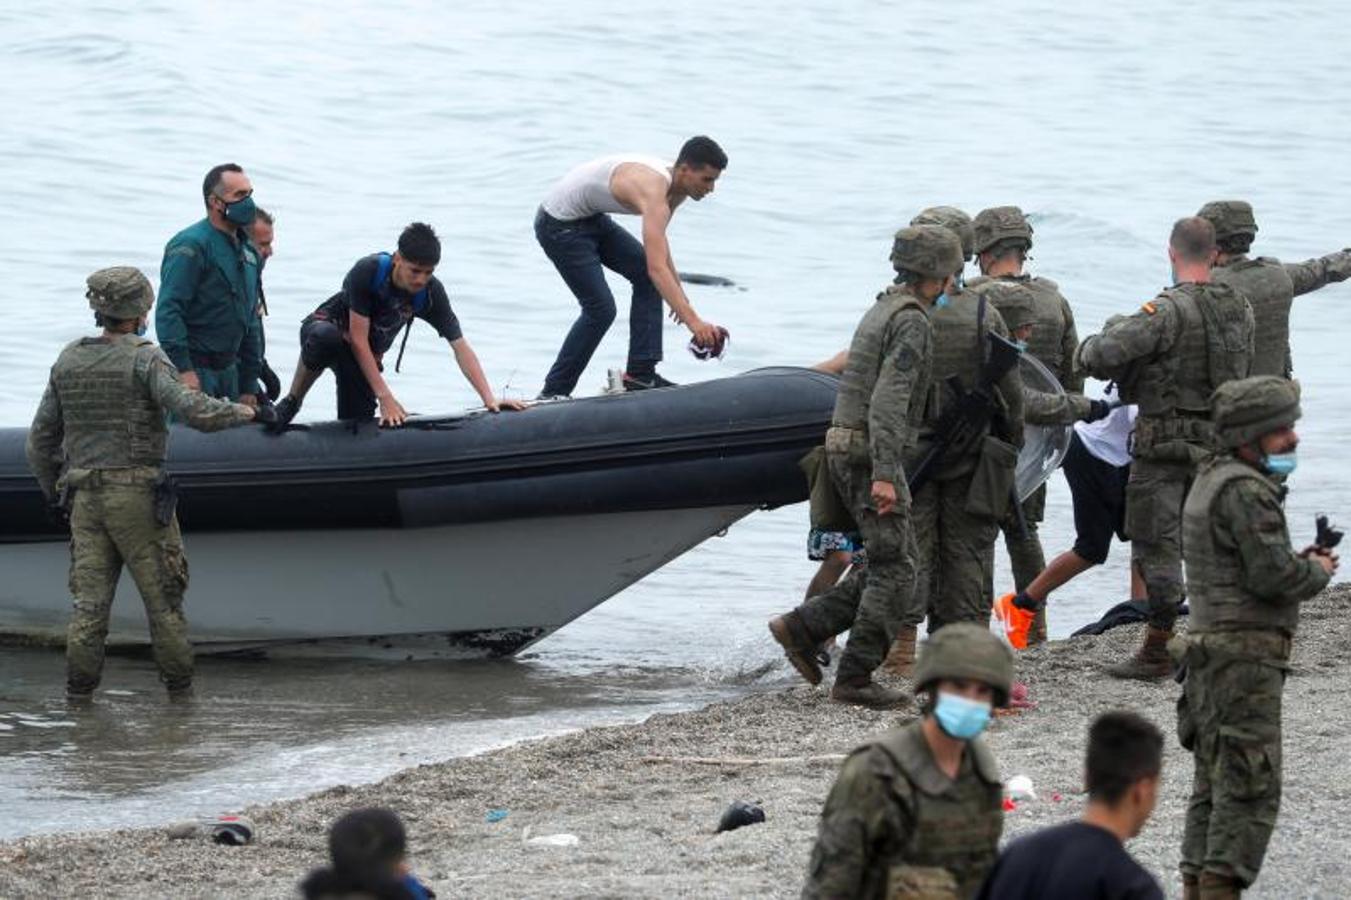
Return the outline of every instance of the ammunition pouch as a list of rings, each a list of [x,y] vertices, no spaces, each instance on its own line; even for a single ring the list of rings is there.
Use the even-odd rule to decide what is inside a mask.
[[[859,530],[844,501],[839,495],[830,472],[824,447],[816,447],[805,455],[798,463],[806,478],[809,488],[809,520],[812,528],[825,531],[850,532]]]
[[[992,435],[983,437],[979,459],[973,472],[965,504],[965,510],[969,515],[1000,521],[1007,513],[1013,496],[1015,481],[1015,472],[1019,451],[1015,446]]]
[[[1166,416],[1141,416],[1137,418],[1131,440],[1132,457],[1154,461],[1184,463],[1195,466],[1214,452],[1214,428],[1207,415],[1175,415]]]
[[[824,447],[826,453],[844,455],[851,464],[869,465],[871,461],[868,435],[865,430],[839,426],[833,426],[827,430]]]

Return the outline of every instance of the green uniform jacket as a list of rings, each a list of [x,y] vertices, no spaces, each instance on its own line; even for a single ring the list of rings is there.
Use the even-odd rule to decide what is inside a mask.
[[[258,314],[260,273],[258,253],[241,229],[232,240],[204,219],[177,234],[167,243],[161,269],[161,282],[155,320],[157,337],[170,361],[181,371],[196,369],[193,356],[238,357],[240,392],[257,394],[262,355],[262,327]]]
[[[131,334],[112,338],[85,338],[67,345],[52,368],[49,381],[28,434],[26,449],[29,464],[47,498],[54,498],[63,469],[120,469],[160,467],[165,459],[167,431],[163,416],[167,410],[197,430],[212,431],[251,421],[253,412],[246,406],[211,398],[182,384],[175,369],[155,343]]]
[[[823,809],[803,898],[882,898],[907,895],[897,888],[903,884],[911,887],[913,896],[973,897],[994,865],[1002,824],[1002,786],[993,756],[980,738],[969,743],[956,778],[951,780],[935,764],[919,720],[887,733],[855,750],[843,765]]]

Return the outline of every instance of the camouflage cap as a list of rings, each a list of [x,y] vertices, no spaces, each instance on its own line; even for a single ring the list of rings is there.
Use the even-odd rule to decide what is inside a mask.
[[[1244,378],[1223,383],[1213,394],[1211,400],[1216,436],[1222,446],[1232,448],[1255,441],[1264,435],[1291,425],[1301,416],[1299,382],[1269,375]]]
[[[150,309],[154,300],[153,288],[144,274],[137,268],[124,266],[100,269],[87,277],[87,296],[91,307],[97,312],[112,318],[127,320],[138,318]]]
[[[1208,202],[1197,212],[1197,216],[1210,222],[1214,228],[1217,241],[1240,234],[1255,235],[1258,230],[1252,207],[1248,202],[1239,200]]]
[[[896,271],[910,271],[925,277],[946,278],[960,271],[965,263],[959,238],[947,228],[936,225],[907,226],[896,233],[890,259]]]
[[[996,706],[1007,705],[1012,684],[1014,663],[1011,649],[985,626],[969,623],[956,623],[942,627],[929,638],[922,647],[914,674],[915,692],[927,690],[937,681],[944,679],[979,681],[990,685],[996,692]]]
[[[973,257],[975,236],[971,217],[960,209],[949,206],[928,207],[915,216],[910,222],[910,226],[927,225],[937,225],[948,229],[957,235],[960,240],[964,258],[969,261]]]
[[[997,243],[1007,240],[1020,240],[1025,242],[1027,248],[1031,248],[1033,230],[1020,208],[1016,206],[1003,206],[985,209],[978,213],[973,222],[974,238],[974,249],[976,253],[983,253]]]
[[[985,283],[982,288],[982,293],[1000,314],[1009,330],[1013,331],[1036,322],[1036,302],[1033,292],[1024,284],[1013,281],[995,280]]]

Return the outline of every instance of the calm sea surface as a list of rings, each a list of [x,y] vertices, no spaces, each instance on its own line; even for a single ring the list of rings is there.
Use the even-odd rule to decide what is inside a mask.
[[[1056,279],[1076,309],[1081,336],[1151,297],[1168,277],[1163,249],[1171,222],[1213,198],[1246,197],[1257,207],[1260,252],[1293,261],[1351,244],[1351,118],[1343,114],[1350,73],[1337,3],[1229,3],[1222,12],[1158,1],[1082,9],[1022,0],[987,7],[944,4],[622,3],[211,2],[118,4],[77,2],[0,6],[0,175],[0,307],[8,336],[0,345],[0,425],[27,425],[58,348],[91,328],[82,279],[94,267],[133,263],[156,278],[164,241],[201,215],[200,178],[212,164],[233,159],[249,169],[259,202],[277,214],[277,253],[267,270],[270,358],[285,380],[293,372],[299,319],[334,291],[356,257],[389,247],[408,221],[433,222],[446,247],[439,273],[494,385],[533,397],[576,307],[532,237],[531,218],[545,188],[575,162],[623,149],[672,155],[689,134],[712,134],[732,158],[715,195],[681,210],[670,231],[679,267],[731,277],[745,290],[691,288],[695,307],[734,335],[726,361],[700,365],[681,350],[685,337],[671,325],[663,373],[679,382],[712,378],[764,365],[812,363],[840,349],[888,274],[889,235],[924,205],[1022,205],[1037,229],[1031,271]],[[98,709],[77,717],[64,710],[60,656],[4,650],[0,666],[0,835],[170,820],[386,774],[397,768],[599,722],[625,720],[793,682],[764,630],[766,617],[795,603],[813,570],[804,557],[805,508],[757,514],[510,662],[408,666],[202,662],[195,709],[166,710],[148,662],[112,661]],[[1351,512],[1346,464],[1351,288],[1337,286],[1296,301],[1293,324],[1296,369],[1305,389],[1302,461],[1288,508],[1301,538],[1316,511]],[[394,390],[411,410],[440,413],[474,404],[444,345],[427,328],[414,336]],[[1111,561],[1054,596],[1051,628],[1063,636],[1127,594],[1123,547]],[[1049,556],[1072,543],[1068,490],[1057,475],[1042,535]],[[582,382],[591,391],[623,360],[627,329],[620,318]],[[331,381],[318,386],[303,415],[332,416]]]

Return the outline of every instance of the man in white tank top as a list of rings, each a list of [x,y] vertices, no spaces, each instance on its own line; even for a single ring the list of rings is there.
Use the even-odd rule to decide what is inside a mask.
[[[718,327],[699,318],[683,291],[667,242],[666,229],[673,213],[687,197],[698,201],[714,190],[715,183],[727,164],[726,153],[709,137],[699,136],[686,141],[673,165],[655,157],[632,154],[609,156],[579,165],[562,178],[545,197],[535,219],[536,238],[582,307],[546,379],[540,398],[569,397],[616,314],[615,300],[604,278],[605,267],[625,277],[633,285],[629,348],[624,383],[628,391],[671,385],[654,370],[662,355],[662,302],[664,298],[674,317],[691,330],[697,344],[711,348],[719,338]],[[642,243],[611,219],[611,213],[642,216]]]

